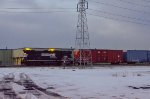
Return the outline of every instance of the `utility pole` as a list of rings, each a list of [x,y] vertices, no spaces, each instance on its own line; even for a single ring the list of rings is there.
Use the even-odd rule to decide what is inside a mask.
[[[76,40],[75,44],[76,42],[75,46],[77,47],[74,47],[78,50],[79,50],[80,55],[78,56],[80,56],[78,60],[79,62],[80,67],[82,65],[86,66],[84,65],[91,65],[92,63],[92,56],[90,48],[90,43],[88,30],[87,19],[86,15],[86,11],[88,8],[88,1],[84,0],[79,0],[78,4],[77,5],[77,12],[79,13],[78,16],[77,30],[76,35]]]

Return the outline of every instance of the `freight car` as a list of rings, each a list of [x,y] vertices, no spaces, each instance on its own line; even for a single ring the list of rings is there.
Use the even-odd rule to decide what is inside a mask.
[[[112,64],[116,64],[123,63],[123,50],[112,50],[98,49],[89,49],[91,50],[92,58],[92,63],[95,64],[104,63],[109,64],[107,63]],[[74,51],[74,60],[79,60],[80,54],[80,52],[78,51]],[[83,50],[85,53],[86,55],[86,49],[85,51]]]
[[[107,63],[114,64],[118,64],[123,62],[123,50],[112,50],[98,49],[93,49],[92,52],[92,59],[93,63],[97,64],[98,63]]]
[[[148,57],[148,51],[146,50],[128,50],[127,53],[127,63],[131,63],[129,64],[133,63],[131,64],[138,63],[144,63],[148,62],[149,58],[148,60],[149,55]]]
[[[47,66],[51,65],[55,66],[64,65],[69,65],[73,64],[73,61],[72,50],[55,49],[51,48],[47,49],[37,49],[25,48],[24,52],[26,55],[26,57],[22,60],[22,64],[26,65],[27,66]]]

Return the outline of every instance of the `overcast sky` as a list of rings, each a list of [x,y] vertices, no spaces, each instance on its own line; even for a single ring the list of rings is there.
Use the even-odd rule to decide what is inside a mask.
[[[35,47],[44,47],[49,48],[47,47],[69,48],[75,46],[76,26],[78,17],[78,14],[75,9],[62,9],[63,12],[41,13],[14,13],[17,12],[41,12],[48,11],[52,8],[76,8],[76,4],[78,3],[78,0],[0,0],[0,48],[5,48],[6,46],[9,48]],[[88,16],[87,14],[90,37],[91,44],[91,48],[115,49],[143,49],[150,50],[150,1],[146,0],[89,0],[89,6],[89,10],[87,10]],[[40,9],[4,9],[7,8],[50,8],[49,10],[45,9],[44,10]],[[94,11],[90,10],[91,9],[98,10],[103,12]],[[95,1],[100,2],[100,3],[93,2]],[[111,6],[113,5],[118,6],[118,7]],[[99,16],[92,16],[97,15]]]

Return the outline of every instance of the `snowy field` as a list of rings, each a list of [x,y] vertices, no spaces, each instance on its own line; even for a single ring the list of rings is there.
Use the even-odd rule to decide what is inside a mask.
[[[136,67],[123,67],[119,66],[121,67],[94,67],[91,69],[67,69],[50,67],[26,68],[0,68],[0,76],[2,79],[3,75],[5,75],[9,73],[14,73],[17,77],[20,73],[24,73],[30,76],[31,79],[37,84],[46,89],[59,94],[66,97],[70,97],[70,99],[150,99],[150,88],[149,90],[150,84],[150,67],[146,66]],[[140,87],[145,87],[148,89],[144,89]],[[136,88],[128,87],[132,86]]]

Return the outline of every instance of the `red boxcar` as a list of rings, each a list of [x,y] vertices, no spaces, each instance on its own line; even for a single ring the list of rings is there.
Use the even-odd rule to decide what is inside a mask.
[[[93,63],[107,63],[107,52],[108,54],[107,50],[103,50],[95,49],[96,50],[92,50],[92,57]]]
[[[110,63],[115,64],[124,62],[123,61],[123,50],[111,50],[97,49],[93,49],[92,52],[92,59],[93,63]]]
[[[108,63],[117,64],[118,63],[122,63],[123,61],[123,50],[108,50]]]
[[[93,63],[97,63],[97,59],[98,61],[97,57],[98,53],[97,55],[97,50],[93,50],[91,51],[92,55],[92,61]]]

